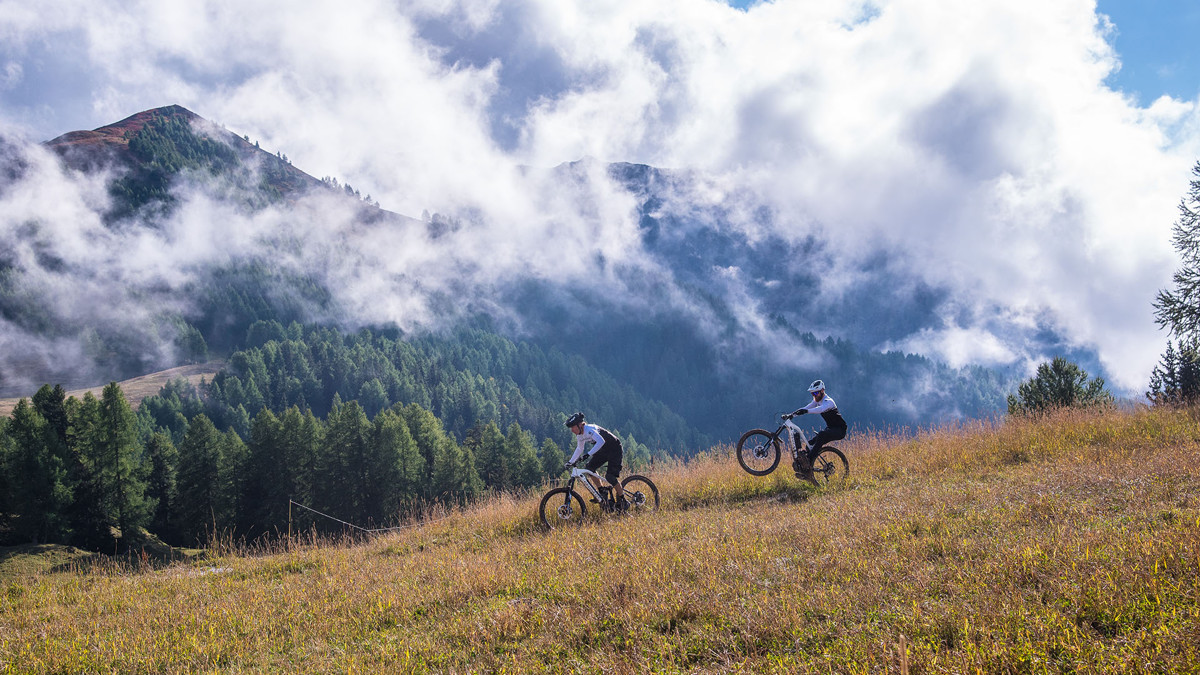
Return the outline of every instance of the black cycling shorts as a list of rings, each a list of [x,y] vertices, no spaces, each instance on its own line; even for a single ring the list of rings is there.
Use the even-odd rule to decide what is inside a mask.
[[[586,465],[586,469],[595,472],[599,467],[607,462],[605,477],[608,482],[615,485],[618,481],[620,472],[622,468],[623,448],[619,442],[606,441],[597,454],[593,454]]]
[[[847,427],[830,426],[814,435],[810,442],[810,448],[809,455],[814,456],[818,453],[822,446],[832,441],[844,439],[847,432]]]

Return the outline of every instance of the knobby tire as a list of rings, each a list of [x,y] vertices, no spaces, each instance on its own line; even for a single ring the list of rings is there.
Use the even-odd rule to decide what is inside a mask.
[[[629,514],[646,513],[656,511],[659,507],[659,493],[657,488],[651,480],[641,475],[631,475],[620,481],[630,507]]]
[[[752,475],[761,476],[771,473],[778,465],[781,455],[780,442],[769,432],[762,429],[755,429],[744,433],[737,443],[737,459],[742,468]]]
[[[545,528],[552,529],[569,525],[577,525],[582,522],[586,514],[586,508],[582,498],[578,493],[568,487],[558,487],[547,492],[543,497],[539,506],[540,519]]]
[[[848,476],[849,469],[848,461],[842,452],[834,447],[824,446],[813,460],[810,481],[821,487],[835,487],[844,483]]]

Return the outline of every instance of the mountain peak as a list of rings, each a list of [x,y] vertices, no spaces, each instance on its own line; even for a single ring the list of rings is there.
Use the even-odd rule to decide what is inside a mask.
[[[158,207],[174,202],[172,191],[181,181],[220,184],[222,192],[232,188],[242,203],[252,208],[282,201],[293,201],[318,188],[344,194],[358,204],[363,222],[373,222],[381,218],[412,220],[378,208],[378,203],[365,201],[347,186],[341,188],[336,181],[322,181],[293,166],[285,154],[265,151],[246,136],[241,136],[177,104],[143,111],[99,128],[65,133],[42,144],[57,153],[66,167],[85,173],[112,171],[108,189],[115,198],[109,220],[136,215],[145,205],[153,205],[156,212],[167,213]]]
[[[63,155],[75,148],[95,148],[117,146],[128,146],[129,140],[140,131],[150,121],[161,118],[181,118],[190,122],[203,119],[199,115],[176,104],[152,109],[134,114],[118,122],[89,131],[84,130],[68,132],[46,142],[47,146]]]
[[[125,211],[137,208],[148,201],[169,199],[170,186],[178,172],[188,169],[231,177],[248,190],[270,200],[293,197],[321,185],[320,181],[292,166],[283,155],[272,155],[251,142],[179,105],[173,104],[136,113],[117,122],[88,131],[74,131],[63,134],[45,143],[47,147],[56,152],[68,167],[85,172],[117,167],[121,175],[113,183],[128,203]]]

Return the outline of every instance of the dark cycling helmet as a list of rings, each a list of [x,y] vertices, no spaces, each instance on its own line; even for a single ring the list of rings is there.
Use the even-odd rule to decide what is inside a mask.
[[[564,425],[569,428],[581,423],[585,422],[585,415],[581,412],[576,412],[567,419]]]
[[[808,393],[813,393],[824,390],[825,386],[822,380],[819,379],[812,382],[808,389]]]

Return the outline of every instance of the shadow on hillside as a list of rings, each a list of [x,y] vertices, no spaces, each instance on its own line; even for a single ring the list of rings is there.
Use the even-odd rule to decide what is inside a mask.
[[[62,571],[95,555],[74,547],[58,544],[21,544],[0,547],[0,576],[5,576]]]
[[[817,488],[807,483],[790,484],[778,485],[766,492],[757,488],[749,488],[744,491],[723,492],[716,494],[696,493],[676,496],[672,502],[674,507],[683,510],[719,505],[730,505],[756,503],[805,503],[815,494]]]
[[[145,570],[162,568],[176,562],[196,559],[201,551],[154,545],[132,548],[126,551],[114,554],[99,553],[61,544],[21,544],[10,546],[0,546],[0,577],[19,575],[102,570]]]

